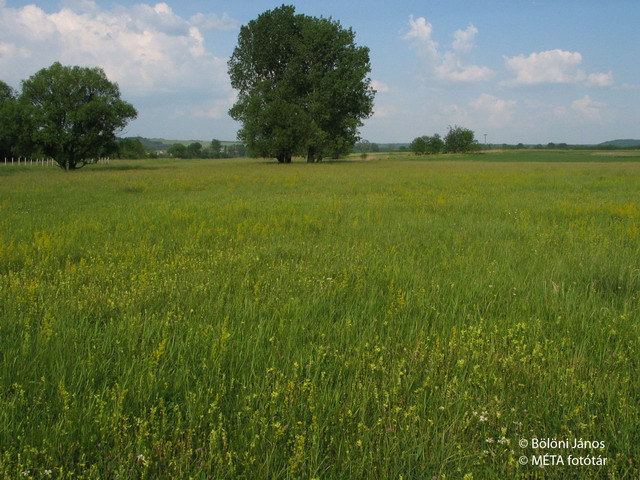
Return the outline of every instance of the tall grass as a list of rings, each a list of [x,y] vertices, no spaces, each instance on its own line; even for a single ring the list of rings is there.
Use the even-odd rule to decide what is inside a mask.
[[[640,163],[531,161],[525,155],[507,163],[501,154],[484,154],[473,161],[419,160],[410,157],[312,165],[279,165],[256,161],[161,161],[113,163],[69,174],[56,170],[6,168],[0,171],[0,474],[5,478],[266,478],[371,479],[636,478],[640,473],[639,291],[640,287]],[[519,457],[545,453],[607,457],[604,467],[520,466]],[[578,451],[520,448],[519,441],[535,437],[603,441],[605,448]]]

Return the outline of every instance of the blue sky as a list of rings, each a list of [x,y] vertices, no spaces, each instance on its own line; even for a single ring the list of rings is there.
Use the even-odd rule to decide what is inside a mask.
[[[456,124],[473,129],[480,140],[496,143],[595,143],[616,138],[640,138],[640,64],[638,60],[640,4],[637,0],[617,1],[568,0],[416,1],[412,0],[356,2],[328,0],[324,1],[291,1],[299,13],[330,17],[355,30],[358,44],[371,48],[372,80],[377,90],[374,115],[362,127],[361,137],[377,142],[408,142],[417,136],[446,132],[448,126]],[[125,135],[187,139],[234,139],[239,126],[226,115],[235,95],[226,76],[226,63],[235,46],[240,26],[283,2],[229,0],[148,2],[124,0],[74,0],[29,2],[0,0],[0,79],[15,87],[25,78],[56,61],[66,64],[103,67],[110,79],[119,83],[123,97],[137,107],[140,116],[125,130]]]

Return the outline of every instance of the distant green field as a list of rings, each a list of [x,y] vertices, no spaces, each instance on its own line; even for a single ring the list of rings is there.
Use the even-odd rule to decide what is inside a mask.
[[[0,478],[148,479],[383,479],[638,478],[640,474],[640,161],[637,153],[539,152],[426,157],[379,154],[366,160],[284,165],[261,160],[119,161],[67,173],[53,167],[0,167]],[[531,446],[545,438],[601,442],[584,448]],[[532,466],[546,454],[563,456],[564,465]],[[602,463],[607,465],[569,466],[570,457]]]

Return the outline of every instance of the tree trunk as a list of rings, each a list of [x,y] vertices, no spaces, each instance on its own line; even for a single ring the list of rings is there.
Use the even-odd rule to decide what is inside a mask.
[[[314,157],[315,151],[314,147],[309,146],[311,147],[308,148],[307,157],[307,163],[314,163],[315,161]]]

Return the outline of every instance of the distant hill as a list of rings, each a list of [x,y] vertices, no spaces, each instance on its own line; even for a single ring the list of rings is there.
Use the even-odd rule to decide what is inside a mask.
[[[167,144],[159,139],[150,139],[142,137],[137,137],[134,139],[141,142],[147,150],[156,151],[166,151],[171,144]]]
[[[634,139],[617,139],[598,144],[598,146],[603,146],[624,147],[640,147],[640,140]]]
[[[402,147],[409,148],[410,144],[411,143],[381,143],[380,142],[379,147],[381,151],[391,151],[398,150]]]

